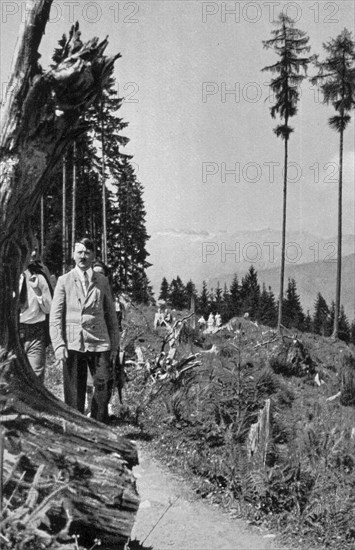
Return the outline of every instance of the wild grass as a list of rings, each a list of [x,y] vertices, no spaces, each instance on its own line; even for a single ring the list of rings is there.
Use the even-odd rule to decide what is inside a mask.
[[[166,330],[152,330],[154,314],[151,308],[133,308],[124,322],[122,345],[131,361],[127,366],[129,381],[123,391],[124,403],[120,405],[116,398],[114,407],[120,432],[132,430],[147,442],[159,458],[186,474],[200,496],[214,501],[254,523],[276,529],[291,541],[308,548],[331,548],[335,550],[349,550],[355,548],[355,397],[355,363],[353,351],[344,344],[322,337],[298,334],[281,339],[263,327],[234,337],[224,331],[214,335],[206,335],[189,328],[181,333],[173,365],[160,367],[157,358],[165,347]],[[61,374],[49,356],[46,384],[61,399]],[[255,449],[250,453],[250,434],[262,426]],[[261,417],[268,402],[268,414]],[[315,382],[316,373],[320,382]]]
[[[143,365],[133,373],[126,396],[132,409],[139,401],[141,429],[152,434],[159,457],[190,474],[195,474],[195,482],[199,494],[229,507],[255,523],[268,525],[304,542],[305,546],[349,550],[355,546],[355,425],[354,418],[355,364],[352,352],[345,344],[335,343],[328,339],[294,335],[262,345],[261,330],[233,339],[224,333],[210,336],[192,333],[178,345],[176,361],[182,361],[192,353],[198,354],[198,363],[178,377],[170,376],[168,371],[161,377],[151,378]],[[255,453],[250,454],[250,435],[260,418],[267,401],[269,405],[269,433],[260,433]],[[160,347],[163,334],[145,333],[141,346],[147,357]],[[314,383],[317,372],[322,385]],[[340,397],[328,401],[338,391]]]

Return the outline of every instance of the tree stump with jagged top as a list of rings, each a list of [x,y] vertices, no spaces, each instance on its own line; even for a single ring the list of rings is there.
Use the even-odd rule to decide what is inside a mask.
[[[40,67],[38,50],[49,16],[52,0],[32,0],[27,3],[28,12],[17,43],[7,96],[2,109],[0,148],[0,451],[0,542],[3,549],[35,549],[47,548],[66,549],[89,548],[99,544],[105,549],[122,547],[129,539],[140,500],[131,468],[138,462],[135,445],[108,427],[87,418],[58,400],[37,381],[21,348],[18,335],[19,277],[32,246],[31,222],[42,194],[49,184],[52,171],[65,150],[84,129],[81,115],[99,95],[112,72],[116,56],[109,58],[104,55],[107,39],[101,42],[95,38],[86,43],[81,42],[78,24],[74,26],[58,60],[47,72]]]

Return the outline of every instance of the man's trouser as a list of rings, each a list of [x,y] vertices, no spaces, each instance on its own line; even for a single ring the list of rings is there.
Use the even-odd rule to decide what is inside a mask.
[[[34,372],[42,384],[44,382],[46,354],[45,337],[46,332],[45,321],[33,324],[21,323],[19,325],[19,335],[21,344],[27,356],[29,362]]]
[[[94,383],[94,392],[91,407],[91,417],[103,422],[108,422],[108,404],[112,393],[113,379],[112,367],[110,363],[110,351],[102,352],[81,352],[68,350],[68,358],[63,364],[63,373],[64,397],[65,403],[84,413],[87,382],[87,370],[89,367]]]

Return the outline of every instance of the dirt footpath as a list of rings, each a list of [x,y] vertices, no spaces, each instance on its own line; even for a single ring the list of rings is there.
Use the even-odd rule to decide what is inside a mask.
[[[139,455],[140,465],[134,468],[134,473],[137,478],[138,489],[141,497],[141,503],[132,535],[132,540],[139,541],[141,549],[168,550],[288,550],[284,547],[277,546],[273,534],[265,534],[253,533],[247,523],[238,519],[233,519],[216,507],[196,498],[185,482],[175,475],[169,472],[148,455],[144,449],[139,448]]]

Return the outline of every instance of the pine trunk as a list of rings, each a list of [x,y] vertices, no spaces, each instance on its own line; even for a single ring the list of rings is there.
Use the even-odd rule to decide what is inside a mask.
[[[279,296],[278,317],[277,329],[280,333],[282,322],[283,299],[284,291],[284,283],[285,261],[285,253],[286,231],[286,224],[287,202],[287,187],[288,165],[288,139],[286,135],[285,139],[284,160],[284,171],[283,194],[283,207],[282,230],[281,257],[280,284]],[[285,124],[287,125],[287,120]]]
[[[339,169],[339,177],[338,200],[338,226],[337,249],[337,266],[336,285],[335,300],[334,323],[332,337],[334,338],[338,338],[341,297],[341,280],[342,258],[342,184],[343,162],[343,136],[344,130],[342,129],[340,133]]]
[[[15,536],[35,539],[38,549],[44,540],[54,548],[69,548],[74,535],[78,534],[92,546],[94,537],[100,539],[104,548],[116,548],[128,540],[139,503],[135,482],[130,469],[138,461],[135,445],[98,422],[88,419],[62,403],[38,383],[20,346],[18,331],[19,277],[32,246],[31,220],[38,211],[39,199],[49,185],[51,172],[69,144],[81,133],[80,115],[95,99],[112,70],[115,58],[107,58],[103,55],[107,42],[100,43],[95,39],[86,44],[81,44],[78,29],[74,28],[61,62],[45,74],[38,65],[38,48],[48,20],[52,0],[32,0],[26,4],[32,8],[22,26],[15,54],[7,99],[2,112],[0,150],[0,405],[1,422],[0,453],[0,481],[3,488],[0,500],[2,533],[1,542],[4,548],[16,548]]]

